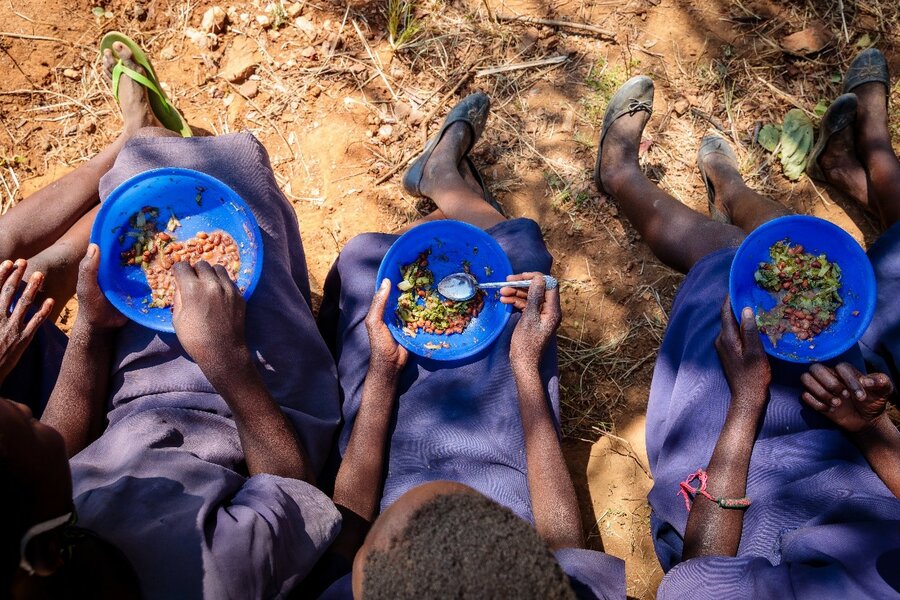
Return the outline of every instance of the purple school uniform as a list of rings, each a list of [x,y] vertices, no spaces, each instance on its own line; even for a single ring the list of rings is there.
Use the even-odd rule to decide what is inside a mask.
[[[523,431],[520,419],[517,393],[509,361],[510,337],[519,317],[515,313],[503,332],[487,352],[462,364],[446,365],[411,355],[399,381],[397,409],[390,433],[391,439],[381,507],[382,511],[408,490],[429,481],[450,480],[465,483],[534,524],[527,481]],[[374,294],[376,273],[382,258],[397,236],[384,234],[363,234],[351,240],[340,254],[325,284],[325,298],[320,316],[320,328],[338,358],[339,377],[344,396],[343,413],[345,424],[340,437],[341,453],[345,450],[359,406],[370,354],[364,320]],[[625,598],[623,561],[600,552],[567,548],[556,556],[584,597]],[[518,219],[504,222],[488,230],[508,254],[514,272],[535,271],[549,272],[552,262],[535,221]],[[556,348],[552,343],[540,367],[554,416],[558,423],[559,399]],[[348,575],[327,592],[333,597],[346,597],[350,590]]]
[[[751,455],[746,495],[753,500],[745,515],[737,557],[699,557],[682,562],[683,537],[688,513],[677,486],[687,475],[707,465],[725,420],[731,395],[713,344],[720,330],[720,307],[725,298],[734,250],[722,250],[700,260],[685,279],[672,308],[668,329],[655,367],[647,415],[647,446],[655,485],[648,496],[653,510],[651,520],[655,549],[666,574],[658,590],[658,598],[895,598],[900,590],[900,500],[894,497],[845,434],[800,401],[802,366],[771,359],[773,378],[767,410]],[[839,358],[863,367],[858,347]]]
[[[332,502],[316,488],[301,481],[263,474],[247,478],[245,460],[230,409],[183,350],[174,335],[160,334],[129,322],[118,335],[113,361],[107,428],[103,435],[71,460],[75,501],[80,523],[121,549],[136,569],[145,598],[270,598],[283,596],[306,575],[336,535],[341,519]],[[196,169],[225,181],[249,204],[263,232],[264,274],[246,309],[247,341],[267,388],[295,428],[317,470],[322,466],[340,418],[336,368],[311,315],[307,272],[296,217],[276,185],[264,148],[248,133],[216,137],[132,139],[124,146],[113,169],[101,180],[101,198],[127,178],[150,168],[172,166]]]

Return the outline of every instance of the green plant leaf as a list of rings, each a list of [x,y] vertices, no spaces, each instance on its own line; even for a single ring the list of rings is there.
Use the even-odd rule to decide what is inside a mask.
[[[818,117],[822,117],[826,112],[829,106],[827,102],[821,99],[816,105],[813,110],[813,111]]]
[[[781,137],[781,128],[779,125],[767,124],[760,129],[757,139],[757,143],[769,152],[775,152]]]
[[[91,8],[91,12],[94,16],[98,17],[102,17],[105,15],[106,11],[103,7],[97,7]]]
[[[781,146],[780,159],[785,177],[793,181],[799,179],[805,169],[807,157],[811,149],[813,140],[813,127],[812,123],[805,113],[799,109],[792,109],[785,116],[780,141]]]

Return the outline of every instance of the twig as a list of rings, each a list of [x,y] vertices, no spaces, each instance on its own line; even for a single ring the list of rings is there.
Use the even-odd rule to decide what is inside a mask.
[[[629,457],[631,457],[650,480],[653,481],[653,477],[648,468],[643,463],[643,462],[634,450],[632,444],[626,439],[600,429],[595,428],[598,433],[602,436],[605,436],[613,439],[623,444],[626,448]],[[615,451],[611,446],[610,450]]]
[[[17,39],[23,39],[35,41],[43,41],[59,43],[82,48],[94,51],[97,49],[85,45],[68,41],[61,38],[46,36],[23,34],[11,32],[0,32],[0,37],[5,37]]]
[[[690,111],[695,116],[701,118],[709,123],[725,135],[731,135],[725,128],[724,124],[717,118],[695,107],[691,107]]]
[[[772,92],[786,100],[795,107],[801,110],[811,118],[815,119],[819,118],[816,115],[804,107],[796,98],[785,92],[784,92],[758,75],[757,79],[771,90]]]
[[[850,44],[850,39],[847,27],[843,4],[843,0],[838,0],[838,10],[840,14],[842,26],[842,30],[845,37],[846,43]]]
[[[483,0],[483,3],[487,12],[489,19],[492,23],[497,23],[497,18],[493,12],[489,4],[488,0]]]
[[[296,156],[292,146],[272,119],[255,104],[251,99],[241,92],[238,86],[220,77],[224,81],[239,95],[247,102],[249,106],[259,114],[264,117],[269,124],[276,132],[290,152],[292,159],[296,159]]]
[[[488,68],[476,71],[474,75],[476,78],[501,73],[544,66],[560,64],[568,60],[569,55],[561,55],[559,56],[535,60]]]
[[[381,78],[394,100],[397,101],[398,97],[394,91],[383,71],[383,68],[379,61],[374,54],[359,27],[355,19],[351,21],[351,22],[370,59],[377,73]]]
[[[519,15],[496,15],[497,21],[520,22],[538,24],[588,31],[604,37],[615,38],[615,32],[587,24],[565,21],[523,16]]]

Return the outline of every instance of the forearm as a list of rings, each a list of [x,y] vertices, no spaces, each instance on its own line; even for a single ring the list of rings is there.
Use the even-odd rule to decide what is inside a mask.
[[[860,449],[872,468],[894,495],[900,498],[900,432],[884,413],[877,421],[874,426],[866,431],[851,436],[851,438]]]
[[[555,425],[537,366],[513,366],[519,398],[520,413],[524,432],[528,482],[536,530],[552,550],[569,547],[580,548],[585,544],[576,494],[563,455]]]
[[[74,456],[98,437],[104,428],[114,332],[95,329],[83,321],[76,319],[66,350],[58,379],[41,419],[45,423],[55,428],[63,436],[69,458]]]
[[[336,478],[333,500],[346,520],[338,538],[333,545],[333,551],[351,560],[364,540],[370,526],[377,516],[382,492],[382,485],[388,442],[388,433],[392,411],[395,404],[397,383],[400,372],[395,369],[370,366],[364,384],[360,407],[355,418],[351,435]]]
[[[204,373],[229,406],[233,415],[250,475],[267,474],[301,480],[315,485],[315,475],[305,450],[299,440],[293,427],[266,388],[247,350],[243,348],[235,351],[236,359],[218,361],[216,368],[205,369]]]
[[[745,402],[733,399],[724,425],[706,470],[708,477],[708,493],[715,498],[741,498],[745,496],[750,459],[757,428],[764,411],[764,402]],[[694,500],[685,530],[683,556],[684,560],[698,556],[735,556],[739,545],[743,524],[744,510],[722,508],[712,501],[698,494]],[[760,408],[746,408],[756,405]]]

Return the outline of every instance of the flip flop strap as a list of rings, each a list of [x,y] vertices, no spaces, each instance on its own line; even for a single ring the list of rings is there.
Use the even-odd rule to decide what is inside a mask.
[[[171,112],[171,108],[166,97],[153,81],[140,73],[126,66],[119,60],[114,67],[112,73],[112,92],[117,101],[119,101],[118,90],[120,79],[123,74],[145,87],[156,94],[167,112]]]

